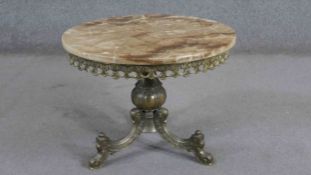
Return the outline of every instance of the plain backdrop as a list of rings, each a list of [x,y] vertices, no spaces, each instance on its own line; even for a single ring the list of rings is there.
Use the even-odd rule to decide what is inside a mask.
[[[311,0],[200,0],[93,0],[0,0],[0,51],[8,51],[12,52],[21,51],[51,52],[58,51],[62,51],[60,41],[61,34],[68,28],[84,21],[110,17],[110,16],[129,15],[149,13],[159,13],[195,16],[217,20],[232,26],[237,32],[238,37],[236,51],[275,53],[282,51],[289,53],[309,53],[311,42]]]
[[[116,0],[0,0],[0,175],[147,175],[276,175],[310,175],[311,169],[311,56],[311,0]],[[197,163],[191,154],[171,147],[156,134],[144,134],[132,145],[109,158],[105,167],[96,171],[87,170],[87,162],[95,153],[95,137],[99,131],[103,131],[113,139],[120,138],[128,133],[130,128],[129,111],[133,106],[130,100],[130,93],[136,80],[115,80],[110,78],[96,77],[85,72],[81,72],[70,66],[60,41],[61,35],[67,28],[85,21],[113,16],[141,14],[144,13],[162,13],[195,16],[217,20],[227,24],[236,29],[238,40],[231,56],[227,63],[206,74],[193,75],[188,78],[171,78],[162,82],[169,95],[164,106],[168,108],[170,112],[168,123],[169,128],[180,137],[188,137],[198,128],[205,134],[206,149],[214,155],[217,164],[207,167]]]

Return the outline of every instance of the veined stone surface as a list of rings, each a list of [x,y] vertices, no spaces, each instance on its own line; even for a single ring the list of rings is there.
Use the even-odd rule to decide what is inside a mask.
[[[113,63],[118,64],[145,65],[175,64],[189,62],[204,59],[226,52],[234,46],[236,38],[235,31],[230,27],[216,21],[194,17],[178,16],[155,14],[148,14],[139,16],[130,16],[114,17],[87,22],[69,29],[62,34],[62,44],[66,51],[77,56],[90,60],[109,64]]]

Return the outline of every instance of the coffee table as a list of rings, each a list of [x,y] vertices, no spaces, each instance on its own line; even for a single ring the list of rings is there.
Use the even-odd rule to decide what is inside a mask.
[[[158,132],[162,138],[175,147],[183,149],[193,153],[200,163],[207,165],[211,165],[214,161],[212,155],[204,150],[204,136],[202,132],[198,130],[193,133],[189,138],[180,138],[169,131],[166,125],[166,120],[168,116],[168,110],[162,106],[166,99],[166,92],[160,81],[169,77],[177,77],[182,76],[187,77],[188,75],[213,69],[220,64],[224,63],[228,57],[229,51],[235,44],[236,36],[233,29],[221,23],[211,20],[194,17],[166,15],[160,14],[147,14],[141,15],[114,17],[87,22],[69,29],[62,34],[62,43],[64,48],[69,54],[70,64],[81,70],[87,71],[96,75],[109,76],[115,79],[124,78],[133,78],[138,80],[131,94],[131,98],[133,103],[136,107],[131,110],[130,114],[133,126],[129,134],[120,140],[115,140],[111,139],[103,133],[99,133],[96,139],[97,154],[89,162],[89,167],[93,169],[101,167],[104,163],[108,156],[131,144],[142,133]]]

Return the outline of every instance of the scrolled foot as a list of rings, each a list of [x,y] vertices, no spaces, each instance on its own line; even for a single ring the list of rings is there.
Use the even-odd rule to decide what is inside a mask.
[[[89,162],[89,168],[92,169],[98,169],[102,166],[103,166],[105,161],[108,157],[108,153],[101,152],[101,153],[96,154]]]
[[[213,164],[214,162],[213,158],[211,154],[206,152],[202,149],[198,150],[196,150],[194,154],[195,154],[195,156],[198,160],[201,163],[205,165],[208,165],[209,166]]]
[[[212,165],[213,163],[213,159],[212,155],[204,150],[204,134],[199,130],[197,130],[190,138],[191,145],[191,149],[188,151],[192,151],[199,162],[205,165]]]
[[[98,153],[89,161],[89,168],[92,169],[97,169],[101,167],[104,163],[104,161],[108,158],[109,154],[113,154],[112,153],[110,150],[109,152],[110,142],[109,136],[108,138],[104,133],[101,133],[97,136],[96,141],[96,148]]]

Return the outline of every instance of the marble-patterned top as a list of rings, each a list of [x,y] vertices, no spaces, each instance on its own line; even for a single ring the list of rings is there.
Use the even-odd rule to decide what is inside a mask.
[[[62,36],[62,43],[65,50],[72,54],[86,59],[103,63],[107,63],[139,65],[150,65],[173,64],[189,62],[203,59],[217,55],[227,51],[234,46],[236,37],[234,30],[228,26],[218,22],[210,20],[195,17],[177,16],[153,14],[137,16],[131,16],[115,17],[88,22],[82,24],[71,28],[64,32]]]

